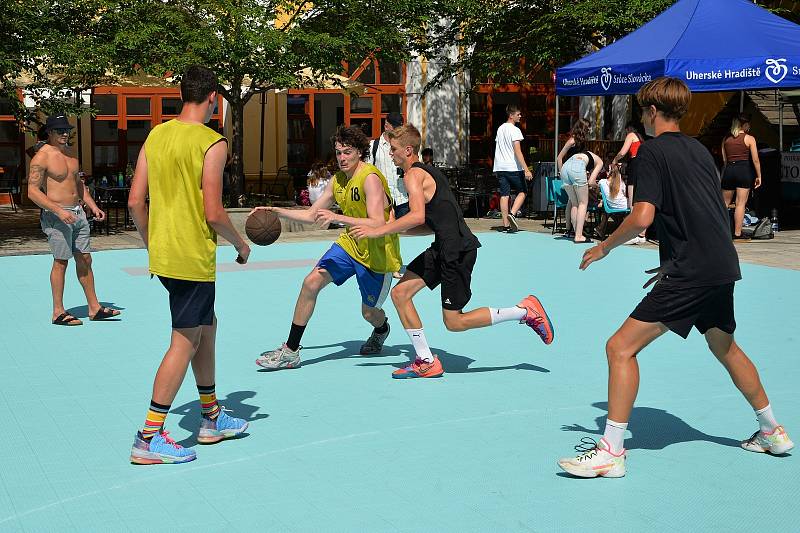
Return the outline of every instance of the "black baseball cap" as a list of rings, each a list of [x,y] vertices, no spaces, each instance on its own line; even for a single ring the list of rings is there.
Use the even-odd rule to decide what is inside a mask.
[[[399,127],[403,125],[403,119],[402,115],[398,112],[391,112],[386,116],[386,121],[394,127]]]
[[[69,122],[65,115],[52,115],[47,118],[44,130],[48,132],[56,129],[68,129],[70,130],[74,128]]]

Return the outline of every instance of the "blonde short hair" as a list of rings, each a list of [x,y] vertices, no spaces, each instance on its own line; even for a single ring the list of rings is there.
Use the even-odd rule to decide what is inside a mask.
[[[421,144],[421,133],[411,124],[409,123],[402,126],[398,127],[387,133],[390,140],[395,140],[404,146],[411,146],[414,154],[418,154]]]
[[[647,83],[640,88],[637,94],[637,99],[641,107],[645,108],[652,105],[666,117],[675,120],[680,120],[687,111],[691,100],[691,93],[688,87],[681,79],[673,77],[660,77]]]

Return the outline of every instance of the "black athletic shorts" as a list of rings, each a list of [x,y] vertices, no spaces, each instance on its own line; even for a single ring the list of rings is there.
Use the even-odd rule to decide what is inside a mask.
[[[643,322],[662,322],[672,331],[684,338],[688,337],[693,326],[702,334],[712,328],[717,328],[732,335],[736,327],[734,312],[734,283],[712,286],[687,288],[665,285],[659,282],[644,298],[630,315],[630,317]]]
[[[425,282],[428,288],[432,290],[441,284],[441,302],[444,309],[456,311],[463,309],[471,298],[471,275],[477,256],[477,249],[461,252],[456,260],[446,261],[441,257],[438,251],[432,248],[428,248],[407,266],[407,270],[421,277]]]
[[[158,277],[162,284],[168,290],[172,324],[172,328],[190,328],[213,325],[215,296],[215,282],[203,282],[183,280],[159,276]]]
[[[721,182],[721,188],[724,190],[734,190],[738,188],[742,188],[749,189],[753,186],[755,178],[755,172],[749,160],[743,160],[741,161],[734,161],[728,162],[725,166]]]

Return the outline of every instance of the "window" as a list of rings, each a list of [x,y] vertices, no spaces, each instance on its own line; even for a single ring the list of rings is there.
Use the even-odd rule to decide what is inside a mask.
[[[140,115],[149,116],[151,113],[151,98],[143,97],[128,97],[126,100],[126,110],[128,115]]]
[[[373,107],[373,97],[357,97],[351,98],[350,107],[350,112],[358,114],[365,113],[372,113]]]
[[[380,82],[382,84],[403,84],[403,68],[400,63],[382,62],[379,64]]]
[[[106,95],[93,95],[91,103],[96,110],[98,115],[117,115],[117,103],[118,97],[114,94],[108,94]]]
[[[381,97],[381,114],[387,114],[393,112],[402,112],[402,94],[382,94]]]
[[[128,165],[135,166],[140,151],[149,133],[155,125],[171,120],[179,114],[182,108],[182,102],[177,88],[134,88],[102,87],[96,89],[92,97],[92,106],[99,112],[92,120],[91,130],[93,163],[92,173],[100,180],[103,176],[112,176],[125,171]],[[222,118],[218,112],[219,99],[211,119],[207,125],[218,132],[222,130]]]

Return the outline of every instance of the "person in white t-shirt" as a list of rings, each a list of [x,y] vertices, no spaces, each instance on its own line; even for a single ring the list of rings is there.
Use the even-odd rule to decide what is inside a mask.
[[[500,187],[500,204],[503,227],[502,231],[512,233],[518,231],[518,225],[514,215],[522,206],[526,197],[527,186],[523,179],[530,181],[534,177],[525,162],[521,147],[521,142],[524,138],[522,132],[517,126],[522,116],[520,108],[512,104],[506,107],[507,121],[498,128],[496,136],[496,145],[493,172],[497,175]],[[509,210],[509,198],[512,187],[518,192],[510,213]]]
[[[316,161],[312,166],[307,176],[307,183],[310,205],[313,205],[316,201],[324,192],[327,187],[329,182],[332,177],[325,164],[320,161]]]
[[[384,133],[378,138],[370,142],[367,161],[377,167],[386,179],[394,204],[394,213],[396,220],[409,212],[408,197],[402,175],[394,163],[389,153],[390,147],[388,139],[388,132],[403,125],[403,116],[396,111],[388,114],[384,122]]]

